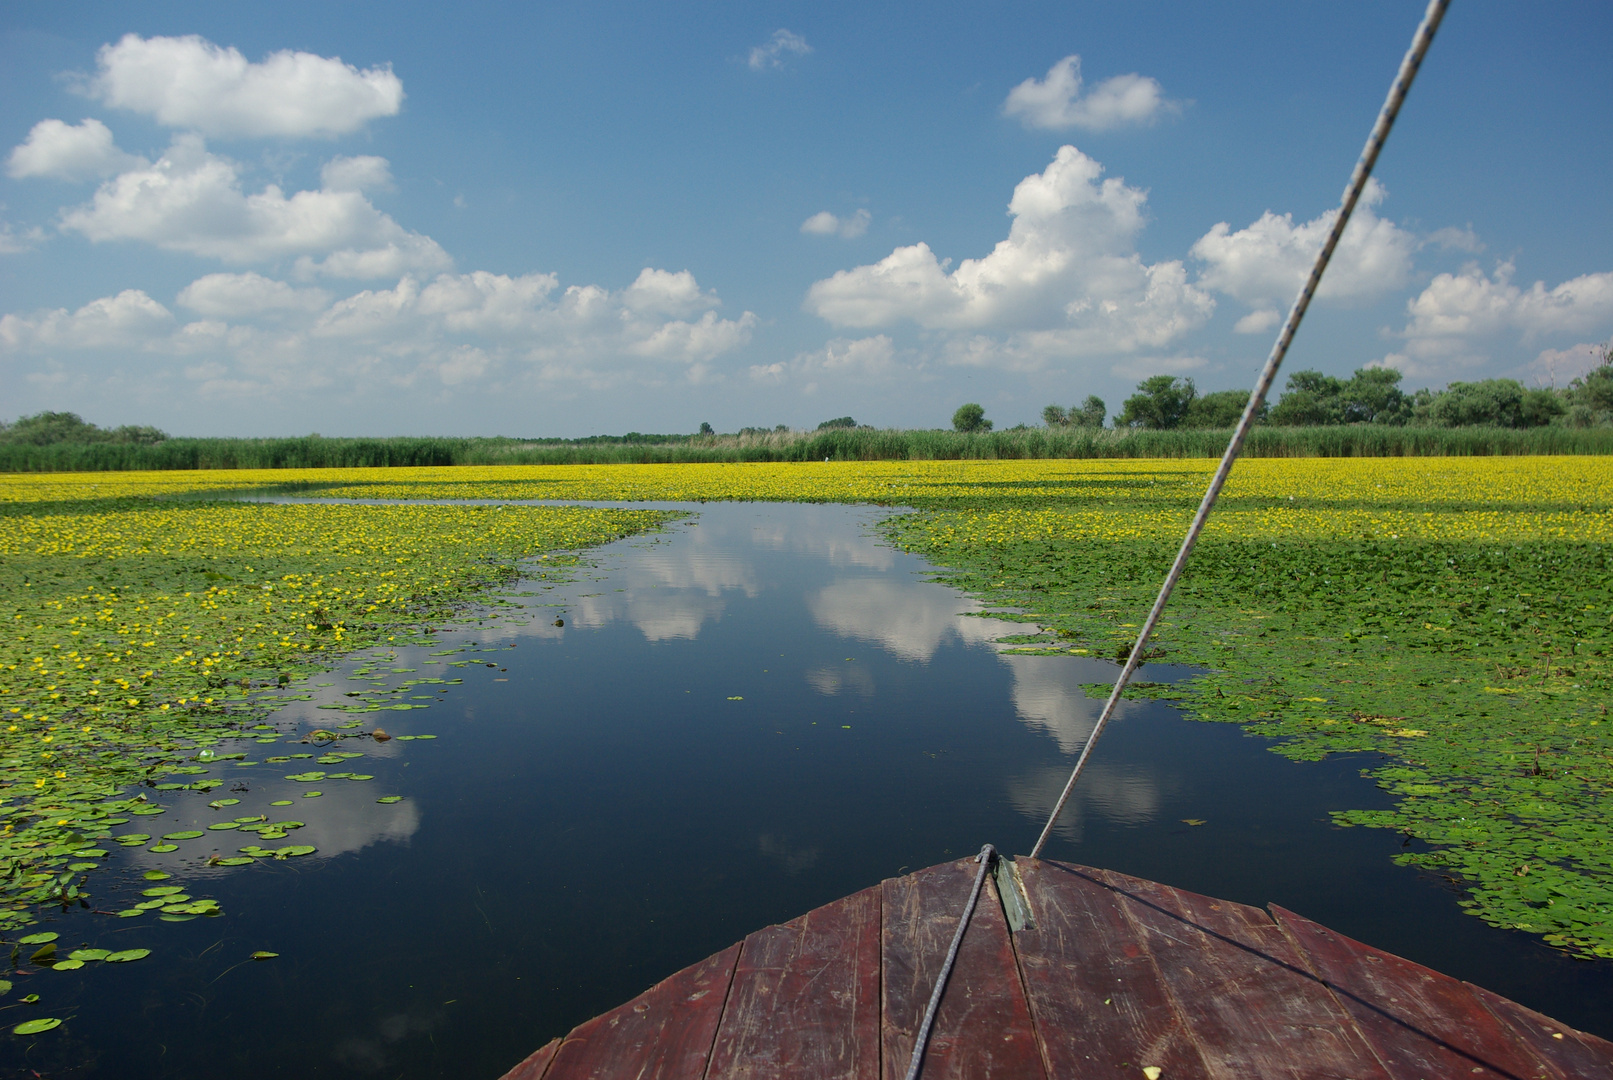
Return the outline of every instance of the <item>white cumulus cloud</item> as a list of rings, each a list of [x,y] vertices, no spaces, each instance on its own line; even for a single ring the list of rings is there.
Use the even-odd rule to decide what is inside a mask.
[[[780,28],[765,43],[751,49],[748,58],[748,66],[755,71],[761,71],[783,67],[783,54],[806,55],[813,51],[803,37],[786,29]]]
[[[1258,220],[1234,233],[1227,222],[1218,223],[1192,246],[1190,253],[1207,265],[1198,282],[1256,308],[1235,327],[1242,332],[1259,332],[1271,328],[1298,292],[1337,217],[1337,208],[1296,226],[1292,214],[1277,215],[1268,210]],[[1370,180],[1332,257],[1318,292],[1318,299],[1366,299],[1404,287],[1409,279],[1419,238],[1374,212],[1387,193],[1376,180]]]
[[[1388,354],[1381,363],[1401,369],[1411,376],[1434,377],[1458,373],[1488,362],[1496,349],[1510,349],[1553,336],[1577,338],[1613,332],[1613,272],[1587,273],[1548,289],[1543,280],[1523,289],[1511,281],[1515,266],[1507,261],[1490,274],[1471,264],[1458,273],[1440,273],[1407,306],[1408,322],[1397,335],[1405,340],[1401,350]]]
[[[177,135],[167,152],[154,164],[124,172],[103,184],[89,203],[64,212],[61,228],[82,234],[93,242],[140,241],[162,248],[239,264],[305,257],[304,270],[339,277],[369,277],[445,269],[452,261],[433,240],[401,228],[392,218],[375,208],[360,191],[321,189],[286,194],[275,184],[249,195],[243,188],[238,164],[208,151],[200,135]],[[373,177],[379,158],[362,166]]]
[[[98,299],[71,312],[64,308],[42,311],[27,315],[8,314],[0,318],[0,346],[9,351],[32,351],[55,348],[82,349],[140,347],[173,330],[176,322],[169,310],[141,290],[129,289],[114,296]]]
[[[167,309],[137,289],[95,301],[75,311],[51,310],[0,317],[0,352],[49,357],[57,350],[134,352],[187,359],[186,373],[204,395],[241,398],[272,391],[281,396],[371,385],[522,388],[582,383],[594,389],[664,385],[674,377],[699,383],[715,377],[714,360],[748,344],[758,318],[748,311],[733,319],[718,316],[719,299],[688,273],[647,268],[628,287],[616,291],[592,284],[561,288],[554,274],[443,274],[425,281],[406,275],[392,288],[364,290],[332,301],[327,292],[250,272],[207,274],[180,291],[178,303],[201,317],[182,326]]]
[[[865,234],[871,221],[871,215],[867,209],[859,209],[853,214],[842,218],[826,210],[813,215],[804,221],[799,229],[804,234],[814,235],[837,236],[848,239],[858,238]]]
[[[103,178],[124,170],[147,166],[146,159],[123,151],[116,146],[111,131],[99,119],[87,118],[76,126],[57,119],[46,119],[34,125],[25,141],[12,149],[7,161],[7,174],[13,178],[44,177],[76,181]]]
[[[402,82],[387,65],[361,70],[336,58],[286,50],[272,53],[261,62],[249,62],[235,47],[223,48],[199,36],[142,38],[132,33],[98,50],[98,71],[82,88],[88,95],[110,106],[146,115],[167,126],[189,129],[216,136],[328,137],[354,132],[373,119],[398,114],[404,97]]]
[[[368,155],[358,156],[336,156],[321,168],[321,183],[324,190],[358,192],[370,190],[390,190],[393,186],[389,162],[383,157]]]
[[[1145,264],[1135,250],[1135,238],[1144,223],[1145,192],[1117,178],[1102,179],[1102,166],[1072,146],[1063,146],[1044,172],[1027,177],[1017,185],[1008,208],[1012,221],[1008,236],[983,258],[963,260],[953,271],[924,243],[898,248],[878,263],[841,271],[810,286],[805,307],[836,326],[874,328],[910,321],[928,329],[977,332],[951,338],[945,351],[954,362],[1034,367],[1050,359],[1127,352],[1163,345],[1205,322],[1213,310],[1214,299],[1190,282],[1180,260]],[[979,331],[1006,332],[1007,338],[993,337]]]
[[[198,279],[182,289],[177,298],[180,305],[199,314],[220,319],[235,319],[276,312],[318,312],[329,304],[330,296],[325,290],[317,288],[301,288],[251,272],[211,274]]]
[[[1164,97],[1161,85],[1154,79],[1133,73],[1111,77],[1093,86],[1084,95],[1080,55],[1071,54],[1054,64],[1043,80],[1027,79],[1011,90],[1002,106],[1005,115],[1018,118],[1025,127],[1052,130],[1079,129],[1096,132],[1155,122],[1161,112],[1175,108]]]

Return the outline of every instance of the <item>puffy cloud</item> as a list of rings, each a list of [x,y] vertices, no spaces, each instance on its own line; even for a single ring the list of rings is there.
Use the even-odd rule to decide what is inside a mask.
[[[1102,166],[1071,146],[1063,146],[1045,171],[1025,178],[1016,187],[1008,209],[1013,220],[1007,237],[982,259],[966,259],[951,272],[925,243],[899,248],[878,263],[839,272],[810,286],[805,307],[837,326],[875,328],[910,320],[927,329],[977,332],[974,336],[952,338],[944,350],[953,361],[1033,368],[1052,358],[1098,355],[1161,346],[1208,320],[1215,301],[1189,281],[1179,260],[1145,265],[1135,251],[1135,237],[1143,224],[1146,193],[1115,178],[1102,179]],[[988,330],[1008,331],[1003,341],[977,333]]]
[[[32,250],[45,239],[44,231],[37,226],[26,228],[19,233],[10,222],[0,222],[0,255],[18,254]]]
[[[337,156],[325,164],[321,170],[322,187],[327,191],[356,192],[371,190],[390,190],[393,186],[389,162],[383,157],[365,155],[361,156]]]
[[[711,378],[713,360],[747,343],[758,321],[751,312],[726,320],[713,310],[720,302],[688,273],[646,269],[629,287],[613,291],[592,284],[561,289],[554,275],[442,274],[426,283],[407,275],[392,288],[363,290],[332,302],[323,289],[300,287],[253,273],[206,275],[180,291],[179,303],[203,317],[182,326],[160,305],[138,290],[95,301],[76,312],[50,311],[0,318],[0,352],[43,355],[54,349],[117,349],[195,358],[185,370],[207,395],[245,397],[273,388],[291,394],[340,384],[412,386],[429,379],[448,387],[484,384],[583,382],[601,389],[627,381],[654,385],[668,369],[696,382]]]
[[[916,373],[916,368],[900,362],[892,338],[884,334],[858,339],[834,338],[824,348],[797,354],[791,361],[751,366],[748,374],[753,381],[776,384],[788,378],[811,380],[803,389],[809,393],[816,392],[818,379],[842,380],[859,382],[886,381],[898,377],[910,377]]]
[[[242,190],[239,165],[208,151],[199,135],[178,135],[164,156],[154,164],[128,171],[102,184],[90,203],[64,212],[61,226],[97,242],[137,239],[161,248],[237,263],[267,262],[300,255],[308,260],[302,269],[340,277],[369,277],[445,269],[452,261],[433,240],[406,230],[376,208],[359,191],[323,189],[286,194],[274,184],[253,195]],[[378,158],[361,167],[374,177]],[[345,164],[336,171],[358,171]]]
[[[275,312],[316,312],[326,307],[330,300],[329,294],[319,288],[296,288],[286,283],[250,272],[242,274],[220,273],[205,276],[194,281],[179,293],[177,300],[180,305],[205,316],[223,319],[233,319]]]
[[[813,51],[803,37],[788,30],[780,28],[766,42],[751,49],[748,58],[748,65],[754,72],[782,68],[784,54],[806,55]]]
[[[7,174],[13,178],[46,177],[76,181],[106,177],[124,170],[144,167],[148,164],[144,158],[124,152],[115,145],[111,131],[100,120],[88,118],[76,126],[56,119],[46,119],[34,125],[25,141],[12,149],[7,161]]]
[[[1208,265],[1198,282],[1253,306],[1256,311],[1240,320],[1235,329],[1250,333],[1271,329],[1298,292],[1337,217],[1337,208],[1296,226],[1291,214],[1277,215],[1268,211],[1246,228],[1233,232],[1227,222],[1218,223],[1192,246],[1191,253]],[[1413,256],[1419,245],[1417,237],[1376,214],[1375,207],[1387,196],[1384,188],[1375,180],[1370,180],[1332,257],[1318,293],[1318,299],[1366,299],[1403,287],[1410,278]]]
[[[1133,73],[1112,77],[1094,86],[1084,96],[1079,55],[1072,54],[1057,62],[1043,80],[1028,79],[1012,89],[1003,104],[1004,115],[1019,118],[1024,127],[1057,130],[1076,128],[1095,132],[1154,122],[1161,112],[1176,107],[1165,100],[1161,86],[1156,80]]]
[[[691,273],[645,269],[629,287],[615,292],[595,285],[572,286],[560,291],[554,274],[500,275],[481,271],[460,275],[441,275],[424,286],[407,277],[391,290],[367,290],[336,302],[320,316],[310,332],[314,337],[402,342],[473,336],[493,345],[491,356],[520,358],[549,365],[562,364],[575,373],[642,359],[684,364],[691,379],[706,378],[710,361],[749,342],[757,320],[749,311],[734,319],[719,318],[716,296],[701,291]]]
[[[1544,349],[1517,373],[1537,384],[1561,387],[1599,366],[1603,361],[1605,344],[1582,342],[1563,349]]]
[[[1439,229],[1428,235],[1427,241],[1444,250],[1456,250],[1475,254],[1483,251],[1485,246],[1469,224],[1464,228],[1448,227]]]
[[[354,132],[374,118],[398,114],[404,96],[402,84],[389,65],[361,70],[338,59],[287,50],[271,54],[260,63],[251,63],[235,48],[222,48],[198,36],[142,38],[132,32],[115,44],[104,45],[98,52],[98,70],[82,90],[109,106],[144,114],[167,126],[190,129],[217,136],[332,136]]]
[[[1527,343],[1544,336],[1604,334],[1613,328],[1613,272],[1588,273],[1548,289],[1542,280],[1525,289],[1512,283],[1513,264],[1502,262],[1492,276],[1471,264],[1458,273],[1441,273],[1407,305],[1408,321],[1398,335],[1404,339],[1403,351],[1389,353],[1380,363],[1398,368],[1414,376],[1437,376],[1461,371],[1488,361],[1490,349],[1514,336]]]
[[[804,221],[800,227],[801,233],[813,235],[838,236],[849,239],[858,238],[865,234],[872,217],[867,209],[858,209],[855,213],[845,218],[841,218],[826,210],[813,215]]]
[[[80,349],[115,348],[141,348],[172,331],[175,320],[168,310],[141,290],[130,289],[113,296],[95,300],[70,313],[66,308],[38,312],[31,315],[8,314],[0,318],[0,346],[9,351],[36,351],[55,348]]]

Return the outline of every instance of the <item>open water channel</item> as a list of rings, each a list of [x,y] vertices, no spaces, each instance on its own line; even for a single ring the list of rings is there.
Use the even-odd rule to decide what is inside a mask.
[[[17,976],[12,998],[34,992],[64,1026],[36,1037],[0,1039],[0,1072],[53,1077],[494,1078],[543,1042],[747,934],[902,872],[975,852],[986,841],[1008,852],[1028,850],[1101,704],[1080,687],[1113,680],[1115,665],[1094,658],[1004,655],[994,639],[1029,628],[978,616],[978,603],[928,579],[928,565],[881,542],[874,527],[888,509],[787,504],[701,504],[681,523],[592,552],[592,568],[564,586],[522,583],[516,605],[436,634],[436,644],[363,654],[300,686],[277,715],[278,741],[243,743],[248,760],[207,763],[227,787],[153,794],[168,811],[121,828],[204,832],[167,853],[120,847],[92,885],[100,911],[128,909],[160,868],[190,896],[216,898],[226,915],[177,923],[75,911],[32,929],[60,932],[62,946],[153,950],[143,961]],[[1274,901],[1350,935],[1491,988],[1582,1028],[1613,1036],[1613,965],[1582,963],[1460,913],[1453,883],[1391,863],[1404,840],[1384,831],[1334,828],[1327,811],[1388,805],[1353,757],[1294,764],[1235,726],[1192,722],[1162,702],[1125,704],[1046,853],[1256,905]],[[280,844],[314,845],[314,855],[209,868],[208,856],[232,857],[255,837],[206,825],[259,814],[306,823]],[[327,752],[299,735],[359,719],[405,740],[342,739],[343,764],[266,758]],[[350,714],[333,708],[381,690],[409,708]],[[1151,664],[1139,677],[1167,682],[1188,672]]]

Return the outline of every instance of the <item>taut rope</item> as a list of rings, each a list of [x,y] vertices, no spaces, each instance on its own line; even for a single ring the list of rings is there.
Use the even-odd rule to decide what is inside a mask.
[[[1253,425],[1338,242],[1357,203],[1435,33],[1449,6],[1449,0],[1431,0],[1350,178],[1336,218],[1302,288],[1297,295],[1231,439],[1166,578],[1109,697],[1030,856],[1037,857],[1047,841],[1125,687],[1140,662],[1155,627]]]

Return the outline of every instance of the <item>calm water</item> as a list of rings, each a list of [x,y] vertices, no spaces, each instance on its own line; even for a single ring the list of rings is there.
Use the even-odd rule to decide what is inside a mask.
[[[287,733],[353,719],[319,707],[386,680],[463,679],[416,685],[394,699],[426,708],[360,714],[368,727],[437,739],[343,742],[366,755],[341,766],[263,758],[317,749],[294,741],[244,745],[256,766],[210,765],[229,788],[159,795],[168,812],[120,828],[170,832],[258,812],[308,823],[284,841],[318,846],[317,855],[235,869],[205,868],[208,854],[231,855],[251,837],[213,831],[167,855],[118,848],[96,894],[103,911],[137,902],[144,869],[169,869],[190,894],[218,898],[227,916],[178,924],[77,913],[50,922],[65,944],[154,950],[141,962],[20,976],[8,1003],[31,991],[64,1026],[37,1038],[0,1040],[0,1072],[57,1077],[495,1077],[542,1042],[755,930],[910,869],[971,853],[988,840],[1006,851],[1027,851],[1100,705],[1079,686],[1113,680],[1113,664],[1081,658],[1001,656],[992,639],[1028,628],[973,616],[979,605],[925,578],[925,564],[878,542],[871,525],[889,511],[829,506],[706,503],[691,521],[596,552],[597,569],[574,583],[518,598],[524,617],[490,617],[438,636],[439,645],[357,658],[297,689],[314,695],[275,716]],[[1613,965],[1580,963],[1461,914],[1448,881],[1391,865],[1403,839],[1384,832],[1331,827],[1329,809],[1386,806],[1384,795],[1359,775],[1368,758],[1290,763],[1235,727],[1188,722],[1162,703],[1133,703],[1110,729],[1048,853],[1256,905],[1272,900],[1351,935],[1499,991],[1582,1028],[1613,1036]],[[361,772],[374,780],[297,783],[283,777],[309,769]],[[1155,664],[1140,677],[1165,682],[1185,672]],[[240,805],[216,812],[205,804],[232,789]],[[281,954],[265,963],[245,961],[257,949]]]

